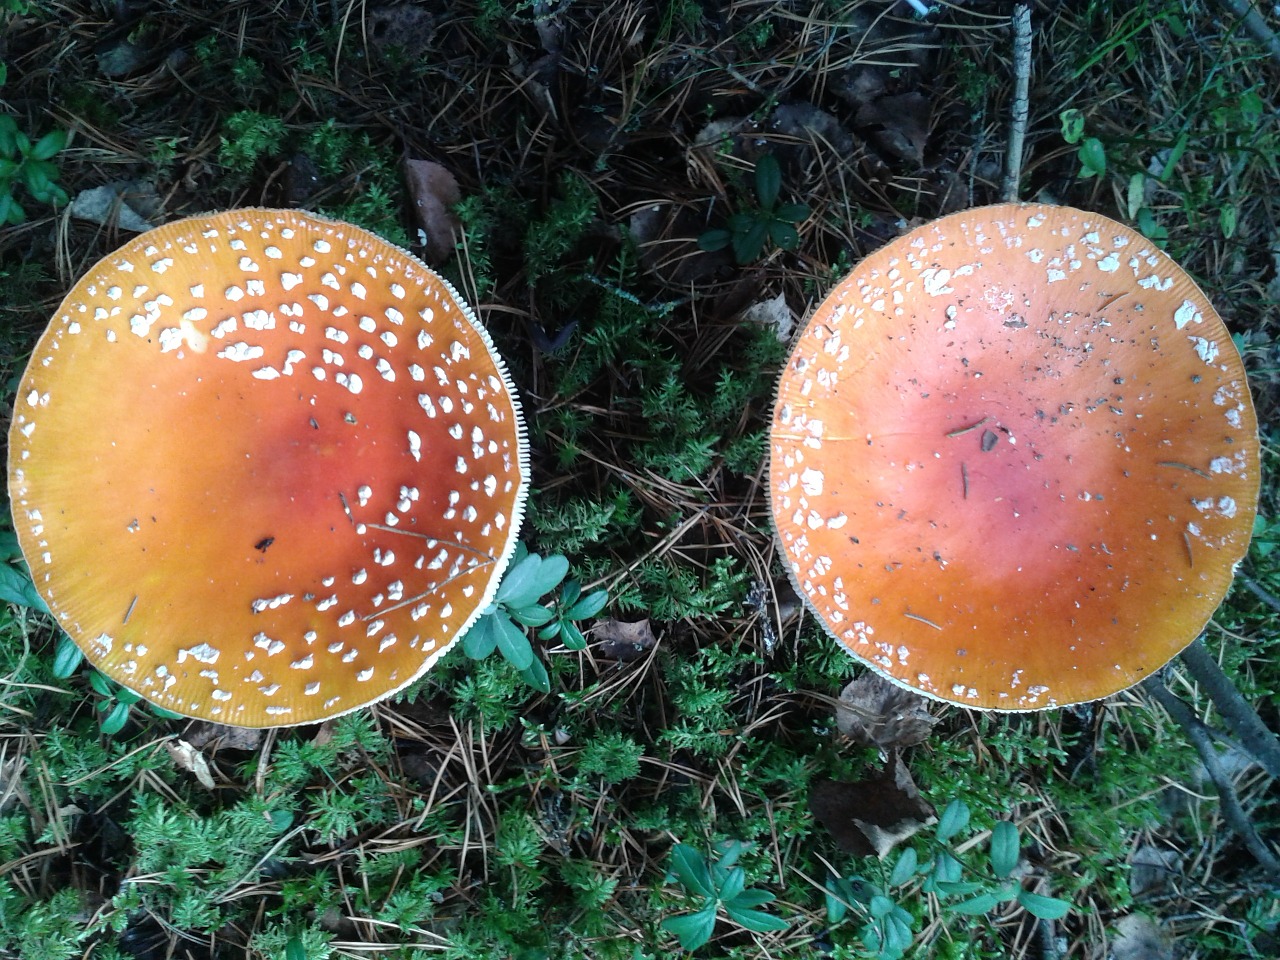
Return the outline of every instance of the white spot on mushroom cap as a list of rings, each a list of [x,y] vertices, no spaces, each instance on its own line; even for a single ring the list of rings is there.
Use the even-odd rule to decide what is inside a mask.
[[[242,362],[263,357],[265,352],[263,347],[241,341],[230,344],[217,354],[218,357],[236,362]]]

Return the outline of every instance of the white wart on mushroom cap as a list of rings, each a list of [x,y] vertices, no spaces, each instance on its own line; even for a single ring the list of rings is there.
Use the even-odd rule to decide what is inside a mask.
[[[1113,220],[1067,208],[1005,204],[956,214],[918,228],[865,259],[819,306],[799,336],[780,382],[771,435],[770,478],[772,515],[790,574],[827,629],[855,655],[887,676],[931,696],[974,707],[1022,711],[1097,699],[1141,681],[1193,640],[1219,604],[1249,543],[1260,481],[1256,420],[1242,363],[1223,322],[1189,277],[1147,239]]]
[[[357,227],[293,211],[248,209],[175,222],[140,236],[93,267],[68,295],[34,352],[20,389],[10,434],[10,493],[20,539],[36,584],[56,618],[100,670],[158,705],[188,716],[243,726],[294,725],[345,713],[395,692],[419,677],[466,630],[489,601],[516,544],[527,488],[527,443],[514,389],[489,337],[450,285],[406,252]]]

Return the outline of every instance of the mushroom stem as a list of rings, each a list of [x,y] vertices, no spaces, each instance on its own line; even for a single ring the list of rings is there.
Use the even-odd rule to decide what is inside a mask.
[[[1204,646],[1202,637],[1181,652],[1181,659],[1196,680],[1209,696],[1230,730],[1238,739],[1242,748],[1272,777],[1280,779],[1280,741],[1244,699],[1233,682],[1222,670]]]
[[[1280,861],[1259,835],[1240,802],[1230,778],[1219,760],[1209,728],[1197,717],[1185,702],[1171,692],[1164,684],[1162,677],[1157,673],[1141,685],[1187,733],[1219,795],[1222,814],[1229,827],[1236,833],[1259,864],[1274,879],[1280,879]]]

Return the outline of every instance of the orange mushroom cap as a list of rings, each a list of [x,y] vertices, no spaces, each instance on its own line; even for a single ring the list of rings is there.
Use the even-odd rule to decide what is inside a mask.
[[[865,259],[819,306],[798,338],[782,376],[771,431],[770,480],[772,514],[790,574],[829,632],[877,671],[923,693],[971,707],[1023,711],[1098,699],[1143,680],[1193,640],[1220,603],[1249,544],[1260,480],[1257,426],[1242,362],[1222,321],[1192,280],[1145,237],[1100,215],[1041,205],[1001,205],[954,214],[914,230]]]
[[[514,389],[488,335],[450,285],[408,253],[357,227],[295,211],[248,209],[178,221],[144,234],[95,265],[70,292],[34,352],[20,388],[10,435],[10,491],[18,534],[36,585],[56,618],[96,667],[141,696],[177,713],[240,726],[279,726],[313,722],[354,710],[402,689],[429,669],[489,604],[516,543],[527,490],[527,441]]]

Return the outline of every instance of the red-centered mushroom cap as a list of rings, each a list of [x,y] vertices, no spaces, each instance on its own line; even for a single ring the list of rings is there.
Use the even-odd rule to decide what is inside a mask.
[[[10,436],[10,490],[19,536],[36,585],[57,619],[100,670],[158,705],[182,714],[244,727],[313,722],[356,709],[401,689],[425,672],[481,613],[515,547],[527,486],[527,445],[515,391],[487,334],[450,285],[406,252],[357,227],[293,211],[248,209],[178,221],[142,235],[95,265],[70,292],[34,352],[18,395]]]
[[[816,308],[783,372],[772,426],[770,472],[772,512],[789,572],[828,630],[854,654],[887,676],[926,694],[972,707],[1027,710],[1098,699],[1142,680],[1193,640],[1221,601],[1249,542],[1259,487],[1258,432],[1243,365],[1221,320],[1190,278],[1146,238],[1104,217],[1067,208],[1003,205],[963,212],[920,227],[867,258]]]

